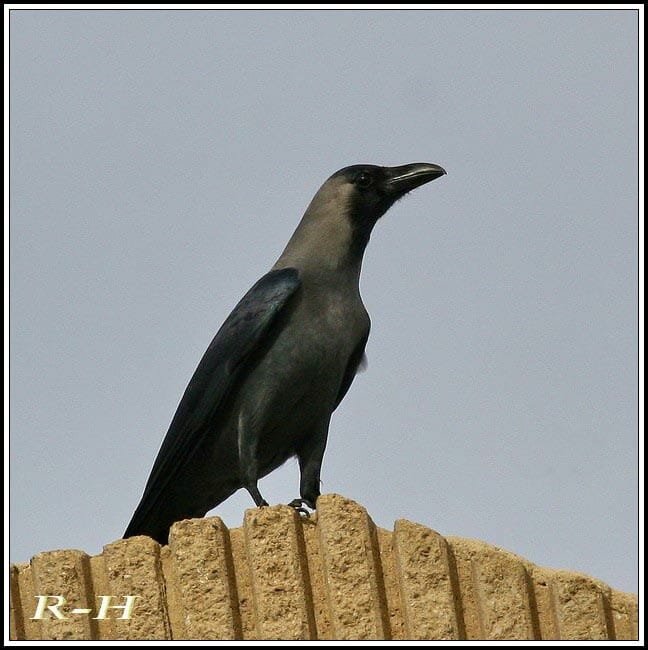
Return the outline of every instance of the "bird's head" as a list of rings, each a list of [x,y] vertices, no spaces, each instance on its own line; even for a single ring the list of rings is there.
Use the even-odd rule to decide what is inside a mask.
[[[394,203],[412,190],[445,174],[445,170],[438,165],[426,163],[413,163],[394,167],[384,167],[373,165],[355,165],[344,168],[335,173],[326,181],[325,186],[329,184],[336,188],[337,192],[346,198],[346,213],[353,230],[354,248],[364,250],[372,229],[379,218],[383,216]]]
[[[412,190],[445,174],[445,170],[438,165],[426,163],[413,163],[395,167],[384,167],[373,165],[355,165],[344,168],[332,175],[325,183],[337,186],[348,198],[348,208],[351,218],[360,222],[374,223],[399,199]]]
[[[361,259],[374,225],[396,201],[412,190],[445,174],[445,170],[438,165],[426,163],[413,163],[394,167],[385,167],[365,164],[346,167],[338,171],[328,178],[315,195],[291,241],[280,259],[279,264],[294,264],[301,267],[307,261],[336,268],[346,262]]]

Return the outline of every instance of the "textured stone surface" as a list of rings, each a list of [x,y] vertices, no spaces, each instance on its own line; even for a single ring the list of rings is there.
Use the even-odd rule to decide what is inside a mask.
[[[91,558],[79,550],[55,551],[37,554],[30,563],[10,567],[10,633],[12,639],[37,640],[138,639],[241,640],[376,639],[422,640],[463,639],[518,640],[522,639],[621,640],[638,639],[637,595],[615,591],[594,578],[573,572],[541,568],[500,548],[479,541],[443,536],[426,527],[403,520],[397,521],[393,532],[376,527],[363,507],[338,495],[322,495],[315,515],[303,518],[287,505],[247,510],[242,528],[228,530],[218,517],[181,521],[172,526],[169,546],[162,547],[145,536],[107,544],[102,554]],[[60,610],[67,618],[61,621],[47,610],[41,620],[33,620],[39,594],[61,595],[67,600]],[[124,605],[124,595],[137,596],[130,620],[121,620],[122,610],[107,610],[106,620],[95,620],[102,595],[112,596],[111,605]],[[74,609],[92,608],[91,614],[71,614]]]
[[[405,627],[405,639],[420,639],[449,640],[462,638],[461,630],[456,609],[455,594],[457,585],[454,586],[446,540],[437,533],[423,526],[399,519],[394,527],[393,542],[397,560],[396,573],[399,577]]]
[[[528,579],[523,560],[516,555],[482,542],[457,538],[449,538],[454,556],[461,565],[464,579],[472,584],[467,597],[474,601],[469,609],[478,620],[479,638],[504,640],[509,639],[533,639],[536,635],[531,612]]]
[[[182,629],[174,638],[197,639],[232,639],[241,638],[241,628],[234,572],[229,547],[229,535],[227,529],[218,517],[206,519],[195,519],[178,522],[172,528],[169,542],[171,566],[168,571],[173,577],[166,582],[173,582],[179,595],[182,614]]]
[[[539,567],[527,563],[527,571],[530,577],[530,584],[531,610],[534,615],[537,630],[536,634],[536,638],[551,640],[560,639],[557,617],[554,607],[551,585],[553,570]]]
[[[637,634],[638,626],[638,600],[637,595],[611,590],[610,599],[610,612],[616,640],[617,639],[635,639]]]
[[[11,639],[24,638],[25,634],[23,622],[22,604],[20,600],[18,585],[18,574],[19,570],[17,565],[10,565],[10,601],[9,624],[9,634]]]
[[[381,592],[382,582],[379,578],[380,569],[377,565],[378,554],[374,542],[374,526],[365,509],[357,504],[338,495],[323,495],[318,501],[317,506],[320,541],[323,554],[329,605],[332,616],[333,639],[347,639],[364,640],[389,638],[387,632],[385,594]]]
[[[248,555],[252,576],[253,594],[256,616],[256,629],[258,639],[287,640],[314,639],[315,628],[303,538],[297,512],[292,507],[279,505],[247,511],[245,515],[245,530]]]
[[[66,599],[56,611],[62,618],[58,618],[54,612],[48,609],[42,613],[41,636],[43,640],[55,640],[88,639],[97,638],[96,623],[89,615],[74,613],[75,609],[93,609],[94,600],[88,577],[89,571],[89,558],[85,553],[75,550],[61,550],[41,553],[32,558],[31,567],[35,594],[47,596],[47,604],[58,604],[59,595]]]
[[[607,629],[606,604],[606,596],[609,588],[586,575],[565,571],[555,571],[552,577],[552,591],[558,624],[558,631],[561,639],[572,640],[605,640],[611,637],[611,631]]]
[[[125,596],[131,595],[136,597],[132,616],[126,620],[121,619],[122,612],[116,610],[111,616],[115,639],[163,640],[172,638],[166,607],[166,596],[160,557],[160,545],[148,537],[139,536],[124,540],[120,540],[105,546],[103,554],[108,583],[109,593],[118,605],[123,605]]]

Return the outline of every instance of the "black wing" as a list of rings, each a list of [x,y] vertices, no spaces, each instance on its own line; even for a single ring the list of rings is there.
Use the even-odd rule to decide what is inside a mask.
[[[365,349],[369,334],[370,329],[367,327],[366,333],[354,350],[349,359],[345,372],[336,400],[334,409],[338,406],[348,391],[358,370],[359,367],[364,356]]]
[[[286,268],[268,272],[248,291],[222,325],[203,356],[184,393],[158,454],[145,488],[143,496],[125,533],[125,538],[138,533],[147,517],[163,495],[166,487],[181,471],[193,452],[201,445],[209,428],[208,424],[218,412],[223,400],[239,376],[243,363],[263,341],[271,326],[300,285],[297,269]]]

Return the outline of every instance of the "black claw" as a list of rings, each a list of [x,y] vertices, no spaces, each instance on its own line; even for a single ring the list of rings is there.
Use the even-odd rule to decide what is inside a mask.
[[[308,502],[302,499],[296,498],[288,504],[288,505],[296,510],[300,515],[308,517],[311,514],[309,510],[304,507],[304,504],[308,506],[308,507],[312,507]]]

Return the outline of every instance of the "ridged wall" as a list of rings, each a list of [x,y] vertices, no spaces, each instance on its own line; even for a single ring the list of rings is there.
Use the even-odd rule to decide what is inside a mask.
[[[287,505],[247,510],[242,528],[228,530],[218,517],[177,522],[172,529],[169,545],[162,547],[146,536],[108,543],[100,555],[91,557],[78,550],[49,551],[36,555],[30,563],[11,566],[11,638],[16,639],[109,639],[287,639],[563,639],[596,640],[637,638],[637,596],[614,590],[590,576],[567,571],[540,568],[513,554],[483,542],[443,536],[419,524],[398,519],[392,532],[376,527],[363,507],[336,494],[319,497],[316,517],[302,517]],[[100,595],[113,595],[113,605],[124,605],[123,595],[137,595],[130,620],[119,620],[122,610],[111,610],[105,620],[95,620]],[[59,610],[68,620],[58,620],[47,610],[42,620],[32,620],[39,595],[63,595],[67,602]],[[71,614],[74,608],[92,609],[91,614]]]

